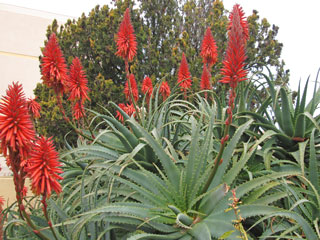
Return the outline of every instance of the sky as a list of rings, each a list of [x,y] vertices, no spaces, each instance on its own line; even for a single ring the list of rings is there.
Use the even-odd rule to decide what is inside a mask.
[[[282,59],[284,59],[286,66],[290,71],[291,75],[289,84],[292,90],[297,90],[299,79],[303,84],[309,75],[311,75],[311,81],[315,80],[317,71],[320,66],[320,29],[319,25],[320,21],[320,16],[319,12],[320,6],[320,0],[307,0],[303,1],[299,0],[223,0],[226,9],[231,10],[234,3],[239,3],[243,8],[247,16],[251,14],[253,9],[258,10],[261,19],[266,17],[270,23],[279,26],[279,30],[277,39],[284,44],[282,52]],[[4,3],[19,6],[75,17],[79,17],[83,12],[87,14],[98,4],[103,5],[111,1],[109,0],[20,0],[0,0],[0,3]]]

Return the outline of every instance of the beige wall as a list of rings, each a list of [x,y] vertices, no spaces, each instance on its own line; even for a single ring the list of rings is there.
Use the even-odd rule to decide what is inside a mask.
[[[71,17],[40,11],[4,4],[0,4],[0,69],[0,95],[4,95],[8,85],[14,81],[19,81],[23,86],[27,98],[33,96],[33,90],[41,78],[40,74],[38,57],[41,53],[40,47],[43,47],[46,34],[47,26],[52,23],[53,19],[57,19],[59,23],[63,23]]]

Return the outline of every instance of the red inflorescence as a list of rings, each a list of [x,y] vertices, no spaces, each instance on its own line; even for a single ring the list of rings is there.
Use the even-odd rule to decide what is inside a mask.
[[[27,102],[28,109],[31,116],[36,119],[36,118],[40,118],[41,105],[40,107],[40,105],[36,100],[37,97],[33,99],[31,98],[28,99]]]
[[[134,115],[136,111],[133,104],[126,104],[126,105],[122,103],[121,102],[118,106],[128,115],[130,116]],[[119,120],[123,122],[124,120],[123,115],[119,112],[121,111],[116,111],[116,116]]]
[[[170,96],[171,92],[170,88],[167,82],[165,80],[163,83],[162,81],[159,91],[161,95],[162,93],[163,100],[165,100]]]
[[[187,61],[184,53],[183,52],[182,57],[181,63],[180,65],[178,75],[178,82],[180,86],[181,90],[182,91],[186,92],[187,89],[191,88],[192,82],[191,78],[191,74],[190,74]]]
[[[70,72],[69,77],[67,82],[67,86],[70,93],[69,100],[74,101],[81,100],[83,104],[83,102],[88,99],[89,101],[88,93],[89,89],[87,86],[88,82],[84,71],[80,61],[78,57],[75,57],[72,62],[71,66],[70,67]]]
[[[121,22],[117,36],[117,42],[116,40],[118,50],[115,54],[121,57],[125,60],[132,61],[132,60],[136,54],[137,48],[136,36],[135,36],[133,27],[131,23],[130,16],[129,8],[127,8],[124,15],[122,22]]]
[[[135,102],[137,102],[139,98],[139,95],[137,85],[135,78],[133,74],[130,74],[129,78],[132,92],[133,97]],[[128,100],[131,102],[131,99],[129,85],[127,80],[126,82],[124,92],[127,99]]]
[[[212,35],[210,28],[208,27],[206,31],[205,35],[202,42],[201,51],[200,55],[201,55],[203,59],[203,63],[206,64],[206,62],[209,66],[209,67],[215,64],[217,60],[218,55],[217,54],[217,48],[216,43]]]
[[[85,115],[84,107],[82,102],[80,100],[76,102],[73,106],[73,117],[77,120],[78,120],[84,117]]]
[[[228,30],[230,30],[232,26],[233,18],[233,16],[234,12],[238,12],[238,14],[240,18],[240,24],[243,30],[243,38],[246,42],[249,38],[249,30],[247,21],[245,17],[245,15],[242,8],[239,4],[237,4],[233,7],[233,11],[230,14],[229,19],[229,23]]]
[[[123,116],[120,112],[120,111],[117,110],[116,112],[116,116],[122,123],[124,120]],[[121,103],[117,105],[124,111],[125,112],[126,112],[126,108],[125,104]]]
[[[49,87],[53,88],[56,94],[62,94],[65,89],[65,82],[68,76],[67,73],[68,72],[66,63],[61,50],[58,44],[56,36],[54,33],[52,33],[43,51],[43,56],[41,60],[42,61],[41,68],[42,78],[45,84]]]
[[[243,16],[243,13],[239,5],[235,5],[232,12],[232,17],[230,17],[231,22],[229,31],[228,36],[229,36],[228,45],[225,58],[223,62],[223,68],[221,69],[221,73],[224,77],[219,82],[231,84],[230,85],[231,88],[236,88],[238,82],[246,80],[247,72],[244,68],[245,67],[246,53],[246,29],[242,26],[246,26],[246,21]]]
[[[149,76],[145,77],[142,83],[142,91],[145,95],[146,93],[148,97],[148,99],[152,96],[153,88],[152,82],[150,78],[148,77]]]
[[[15,152],[19,151],[21,159],[22,160],[26,158],[29,150],[30,150],[31,141],[35,138],[35,133],[33,125],[30,116],[28,112],[27,103],[22,89],[22,85],[18,83],[13,83],[11,86],[10,84],[6,92],[6,96],[2,97],[0,104],[0,134],[1,148],[5,157],[7,156],[7,149],[8,147]],[[6,162],[10,164],[10,160]]]
[[[136,111],[133,104],[127,104],[126,109],[125,107],[125,112],[130,116],[134,116]]]
[[[204,64],[203,69],[200,85],[201,90],[208,90],[212,89],[211,80],[210,81],[211,77],[211,76],[206,66]]]
[[[54,190],[58,195],[62,190],[61,186],[58,180],[64,179],[57,174],[64,172],[59,168],[61,165],[59,161],[58,153],[55,149],[53,142],[51,138],[46,139],[46,138],[42,136],[36,141],[30,154],[30,158],[28,160],[27,172],[32,182],[32,188],[34,192],[38,195],[43,195],[48,198]]]

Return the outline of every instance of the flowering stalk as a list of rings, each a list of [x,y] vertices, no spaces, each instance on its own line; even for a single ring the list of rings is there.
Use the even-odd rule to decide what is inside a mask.
[[[211,80],[210,81],[211,77],[210,72],[208,70],[206,66],[206,64],[204,64],[203,67],[203,71],[201,79],[200,86],[201,90],[211,90],[212,89]],[[207,99],[207,91],[205,93],[205,99]]]
[[[217,52],[217,48],[215,40],[212,35],[210,27],[208,27],[204,36],[201,47],[201,51],[200,55],[202,56],[204,65],[210,70],[212,66],[216,63],[218,56]]]
[[[247,71],[244,69],[246,56],[245,53],[246,42],[248,38],[248,27],[241,7],[237,4],[234,6],[229,18],[229,30],[228,35],[229,39],[225,59],[223,62],[223,67],[221,72],[224,77],[219,81],[223,83],[227,83],[230,85],[229,98],[227,113],[227,118],[225,121],[225,125],[223,137],[222,136],[219,152],[216,157],[214,161],[214,166],[211,171],[208,179],[201,193],[205,193],[208,189],[216,173],[221,162],[223,161],[222,156],[227,142],[229,138],[229,129],[232,122],[232,113],[235,106],[234,102],[236,97],[236,89],[238,82],[246,80]]]
[[[226,211],[233,209],[234,213],[236,217],[236,220],[234,220],[234,224],[236,229],[239,230],[241,236],[239,237],[244,240],[248,240],[248,237],[246,232],[244,228],[243,227],[242,223],[243,219],[240,214],[240,211],[238,206],[241,202],[239,198],[236,197],[236,192],[234,188],[232,191],[232,197],[228,200],[232,200],[232,203],[228,205],[230,205],[231,209],[229,209]]]
[[[58,238],[52,226],[52,224],[49,218],[47,210],[46,195],[45,193],[42,198],[41,202],[43,205],[43,209],[44,215],[52,232],[56,240],[58,240]]]
[[[28,112],[27,102],[23,93],[21,84],[17,83],[13,83],[7,90],[7,95],[2,98],[2,102],[0,104],[0,133],[1,147],[3,151],[3,155],[7,158],[7,165],[12,170],[19,213],[22,219],[26,221],[35,234],[42,239],[49,239],[40,232],[32,221],[23,204],[23,192],[25,180],[27,172],[26,166],[28,162],[29,155],[32,148],[32,143],[35,138],[35,134],[31,118]]]
[[[187,60],[184,53],[183,52],[178,74],[178,82],[180,86],[180,90],[183,91],[184,95],[184,99],[188,98],[187,97],[186,93],[189,88],[190,90],[192,83],[191,74],[190,74],[188,65]]]
[[[150,98],[152,97],[153,87],[151,79],[147,76],[146,76],[143,81],[142,84],[142,90],[141,88],[142,92],[146,95],[147,104],[149,104]]]
[[[46,199],[50,197],[53,190],[58,194],[62,191],[61,184],[56,180],[62,180],[63,178],[57,174],[64,172],[60,168],[61,164],[59,162],[58,152],[55,149],[51,138],[47,139],[44,137],[40,137],[35,143],[31,152],[27,167],[28,175],[32,182],[32,188],[36,195],[42,195],[42,199],[43,209],[44,215],[53,234],[57,240],[58,239],[53,228],[47,212],[47,206]]]
[[[116,45],[117,43],[117,50],[116,55],[124,59],[125,65],[125,69],[128,86],[128,91],[127,95],[131,101],[134,107],[136,112],[138,113],[138,108],[136,104],[138,93],[133,93],[133,87],[137,87],[132,85],[130,78],[131,77],[129,67],[129,61],[132,61],[134,57],[136,54],[137,47],[136,36],[135,36],[133,27],[131,21],[129,8],[127,8],[124,15],[122,22],[121,22],[117,36]],[[139,114],[137,114],[138,117],[141,123],[141,119]]]

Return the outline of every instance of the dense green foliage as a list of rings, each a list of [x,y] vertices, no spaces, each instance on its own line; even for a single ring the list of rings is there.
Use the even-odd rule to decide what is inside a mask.
[[[210,27],[216,40],[219,54],[219,60],[212,70],[212,80],[214,84],[220,77],[219,73],[222,66],[221,62],[226,48],[227,13],[221,1],[199,0],[177,1],[173,0],[163,1],[153,1],[141,0],[138,7],[131,11],[132,20],[138,43],[138,54],[131,65],[130,71],[135,74],[139,86],[146,75],[150,76],[155,84],[161,79],[167,80],[172,87],[176,85],[177,69],[181,60],[181,53],[185,52],[188,60],[191,73],[193,77],[193,89],[198,91],[202,68],[202,61],[199,54],[202,39],[206,28]],[[124,11],[128,6],[133,6],[133,1],[116,1],[116,8],[111,8],[107,6],[93,8],[88,17],[83,14],[78,20],[70,20],[64,25],[59,27],[55,20],[48,29],[47,36],[53,32],[57,33],[59,43],[69,65],[75,56],[79,57],[86,71],[89,83],[91,102],[86,106],[96,111],[111,100],[118,103],[124,102],[123,85],[125,80],[124,65],[123,61],[114,55],[116,51],[115,37]],[[248,17],[250,36],[247,46],[247,68],[252,72],[262,69],[265,64],[274,69],[275,81],[279,83],[286,83],[288,79],[288,72],[284,70],[284,63],[279,61],[282,48],[282,44],[276,40],[278,27],[270,25],[266,19],[259,20],[259,14],[255,10],[252,15]],[[53,135],[58,145],[62,148],[64,137],[70,130],[67,126],[57,108],[54,96],[43,84],[38,84],[35,93],[42,107],[42,116],[37,123],[37,130],[40,134]],[[67,136],[70,142],[75,142],[74,135]],[[214,85],[215,91],[222,91],[218,85]]]
[[[63,191],[59,197],[49,201],[50,217],[59,239],[219,239],[235,239],[240,236],[245,240],[245,234],[252,239],[288,238],[315,239],[319,237],[318,229],[320,207],[319,148],[319,116],[313,111],[320,104],[319,91],[315,93],[310,103],[305,102],[306,91],[300,92],[295,104],[283,100],[289,97],[284,87],[277,89],[278,94],[274,95],[275,86],[268,75],[257,75],[256,80],[266,87],[266,101],[260,97],[253,79],[249,82],[242,82],[238,88],[234,120],[231,126],[230,139],[223,154],[223,159],[208,191],[202,194],[201,190],[212,166],[219,149],[226,111],[226,102],[213,91],[208,92],[215,101],[207,101],[199,94],[195,94],[193,103],[181,99],[180,94],[174,93],[164,102],[160,102],[155,88],[155,98],[150,103],[149,108],[141,112],[138,121],[122,112],[126,122],[121,124],[106,108],[102,113],[94,112],[99,123],[95,127],[96,142],[79,139],[78,146],[65,151],[61,156],[64,166]],[[17,215],[13,208],[5,210],[9,221],[4,231],[9,236],[32,239],[33,234],[22,221],[16,221]],[[305,121],[305,134],[299,139],[295,139],[296,134],[290,134],[283,124],[289,121]],[[38,226],[46,227],[36,200],[33,200],[31,210],[33,218]],[[229,205],[236,200],[230,189],[235,190],[236,197],[241,199],[237,214]],[[250,108],[252,99],[256,99],[259,103],[255,109]],[[42,231],[50,239],[54,239],[49,229]],[[293,148],[286,147],[285,142],[289,137]],[[274,104],[277,99],[283,101],[281,105]],[[269,115],[277,117],[273,120],[269,120]],[[307,117],[298,120],[300,115]]]

